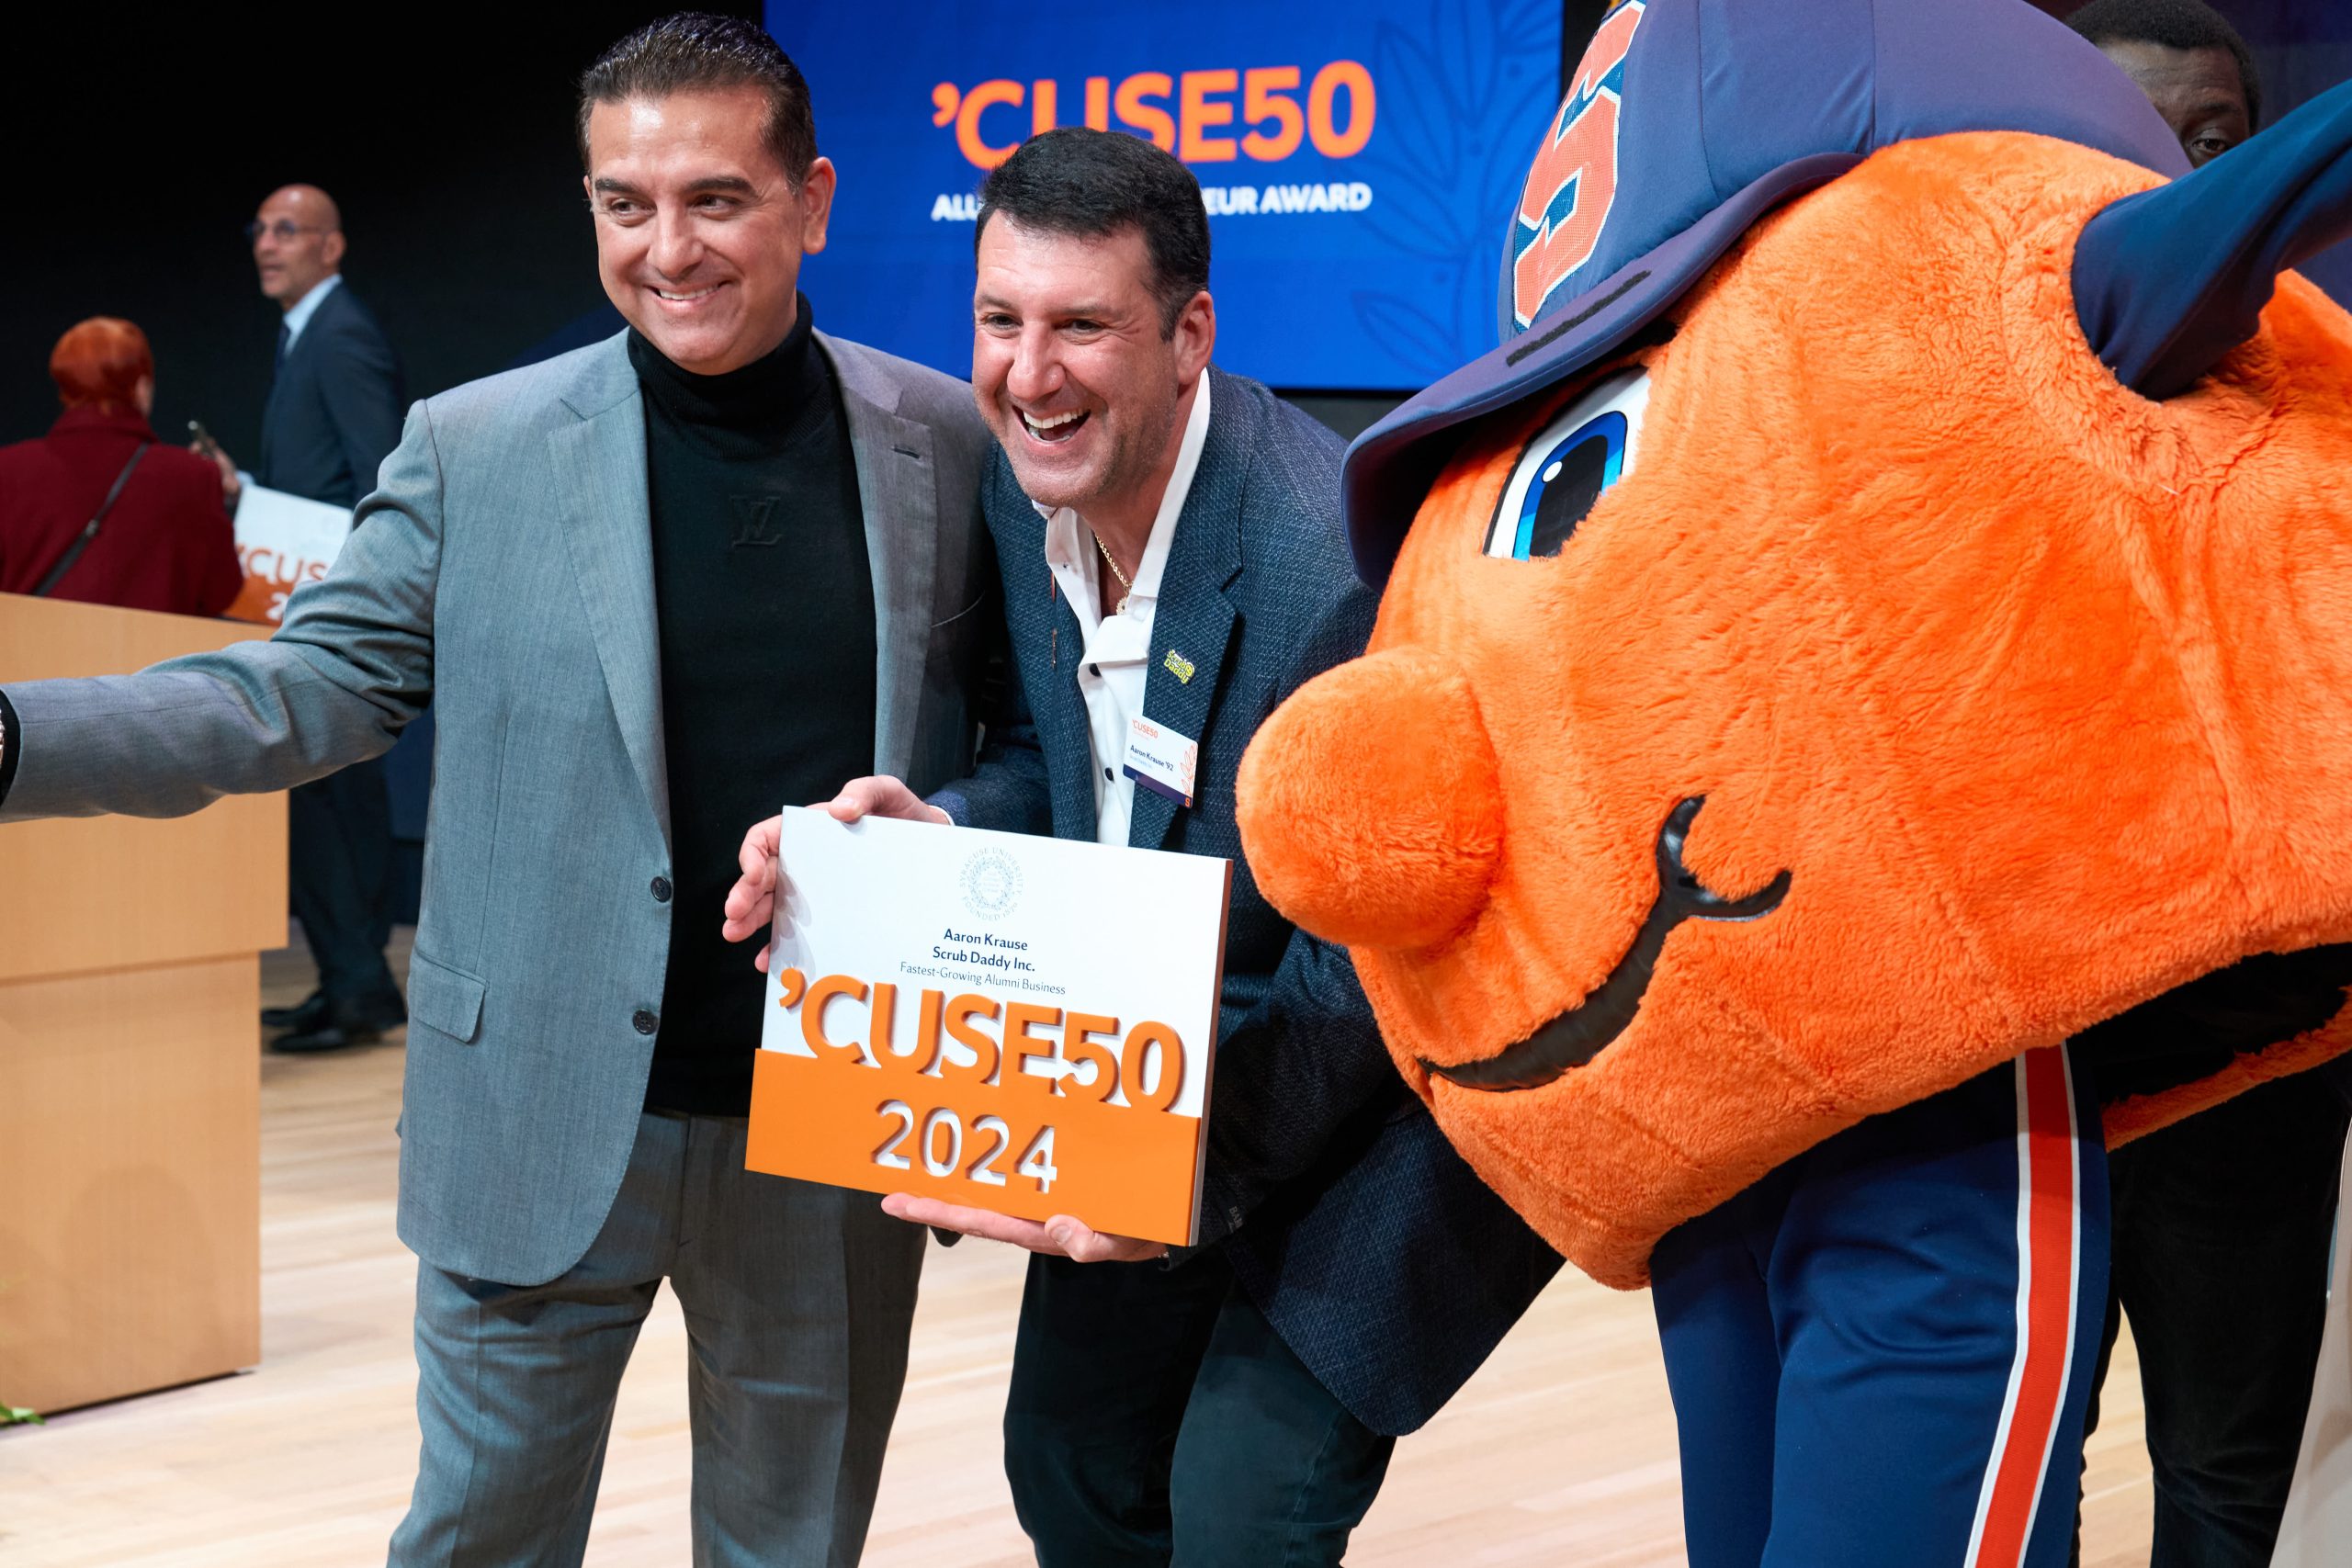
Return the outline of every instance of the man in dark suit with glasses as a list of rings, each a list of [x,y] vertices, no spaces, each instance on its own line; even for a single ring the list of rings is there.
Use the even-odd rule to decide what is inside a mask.
[[[254,478],[267,488],[349,509],[375,485],[379,466],[399,442],[407,401],[399,362],[374,316],[345,283],[338,269],[348,247],[334,201],[316,186],[290,185],[270,194],[247,227],[263,294],[283,310]],[[287,1031],[272,1043],[281,1052],[317,1051],[362,1043],[405,1021],[405,1007],[383,953],[390,931],[391,820],[383,764],[373,758],[289,791],[289,897],[319,969],[319,988],[295,1008],[264,1010],[264,1025]],[[233,461],[212,446],[233,508],[238,482]]]

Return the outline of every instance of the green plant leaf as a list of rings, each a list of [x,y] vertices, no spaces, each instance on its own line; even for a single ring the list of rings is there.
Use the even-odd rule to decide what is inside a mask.
[[[44,1425],[43,1417],[30,1408],[15,1407],[0,1402],[0,1427],[21,1424]]]

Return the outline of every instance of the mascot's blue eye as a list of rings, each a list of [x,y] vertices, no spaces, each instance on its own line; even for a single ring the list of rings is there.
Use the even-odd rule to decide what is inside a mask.
[[[1636,368],[1606,378],[1575,398],[1523,449],[1498,503],[1486,540],[1486,553],[1499,558],[1532,559],[1557,556],[1602,494],[1621,481],[1630,470],[1648,391],[1648,372]]]
[[[1541,461],[1520,507],[1513,550],[1514,558],[1526,559],[1556,556],[1575,528],[1606,489],[1616,482],[1622,473],[1627,423],[1622,413],[1611,412],[1589,422],[1551,450]]]

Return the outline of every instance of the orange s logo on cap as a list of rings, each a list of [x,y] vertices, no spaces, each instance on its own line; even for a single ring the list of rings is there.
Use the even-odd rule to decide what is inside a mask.
[[[1515,326],[1527,329],[1552,292],[1595,254],[1617,191],[1623,66],[1645,10],[1644,0],[1626,0],[1607,17],[1589,47],[1532,168],[1518,208],[1512,237],[1512,298]]]

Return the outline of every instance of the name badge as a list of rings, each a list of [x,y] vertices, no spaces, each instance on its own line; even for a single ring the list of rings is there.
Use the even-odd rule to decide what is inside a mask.
[[[1188,807],[1193,805],[1198,749],[1197,742],[1138,715],[1131,720],[1122,772],[1139,785],[1169,797]]]

